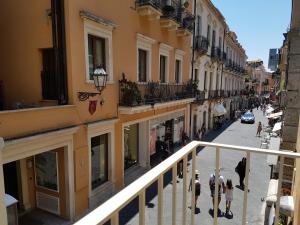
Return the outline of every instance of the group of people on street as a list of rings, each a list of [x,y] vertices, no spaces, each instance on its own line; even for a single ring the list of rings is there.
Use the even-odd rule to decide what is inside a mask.
[[[206,128],[205,130],[205,125],[204,122],[199,130],[198,128],[198,130],[195,136],[196,136],[197,140],[203,140],[204,134],[205,136]]]
[[[223,176],[219,173],[217,193],[218,195],[218,215],[220,215],[221,211],[219,207],[221,200],[222,192],[225,196],[226,203],[225,205],[226,209],[225,214],[227,216],[233,216],[233,215],[230,209],[231,209],[231,204],[233,200],[233,187],[232,180],[228,178],[225,185],[225,180]],[[238,164],[235,169],[235,171],[239,176],[240,187],[243,191],[245,186],[244,181],[246,169],[246,158],[244,157]],[[199,197],[201,193],[201,184],[198,170],[196,170],[195,173],[195,209],[197,209],[197,202]],[[214,173],[210,175],[209,183],[210,191],[212,199],[212,203],[214,206],[215,187],[216,183],[215,182],[215,173]],[[193,190],[192,189],[192,179],[191,179],[189,187],[189,191]]]

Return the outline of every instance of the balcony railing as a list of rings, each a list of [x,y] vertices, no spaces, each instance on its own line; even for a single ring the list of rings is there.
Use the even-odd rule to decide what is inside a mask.
[[[216,60],[222,60],[222,56],[221,52],[222,53],[220,48],[218,47],[212,47],[211,50],[211,57]]]
[[[222,61],[225,62],[226,62],[227,58],[227,56],[226,52],[222,52]]]
[[[206,37],[199,35],[195,37],[195,50],[200,54],[206,54],[208,50],[208,39]]]
[[[150,6],[156,9],[156,10],[160,10],[160,0],[137,0],[136,3],[137,6]]]
[[[179,29],[186,29],[191,33],[193,32],[194,16],[190,13],[187,11],[183,12],[182,13],[177,15],[177,19],[180,23],[180,25]]]
[[[161,18],[174,20],[175,21],[179,23],[180,22],[179,20],[181,17],[182,12],[181,9],[180,4],[175,0],[171,0],[170,4],[165,3],[167,2],[161,2],[160,5],[163,15],[162,14]]]
[[[167,84],[155,82],[139,83],[128,81],[126,79],[119,82],[120,99],[119,106],[126,106],[130,107],[144,105],[153,105],[153,104],[166,102],[184,99],[191,98],[195,98],[197,90],[197,86],[193,83],[189,81],[189,82],[182,84]]]
[[[216,90],[209,90],[208,97],[209,99],[213,99],[218,97],[218,91]]]
[[[197,91],[195,98],[195,103],[202,104],[204,103],[205,99],[205,91]]]
[[[218,90],[218,97],[225,97],[225,91],[223,90]]]
[[[163,224],[164,212],[164,198],[168,197],[164,195],[164,175],[170,170],[172,170],[172,204],[171,209],[172,215],[171,224],[176,224],[177,213],[180,213],[182,217],[182,224],[187,224],[188,197],[191,199],[191,211],[195,212],[195,171],[197,167],[196,160],[197,147],[201,146],[210,148],[215,151],[215,188],[214,193],[218,193],[219,181],[220,157],[221,151],[236,151],[246,153],[245,186],[244,190],[248,190],[249,184],[249,178],[251,154],[273,155],[278,157],[279,165],[278,190],[281,190],[284,160],[286,158],[300,159],[300,154],[292,152],[256,148],[223,144],[204,142],[193,141],[175,153],[141,177],[132,183],[79,221],[74,225],[93,225],[104,224],[109,221],[114,225],[119,225],[119,212],[130,203],[133,199],[138,198],[139,222],[140,225],[145,225],[146,191],[147,187],[157,181],[158,194],[157,217],[157,224]],[[182,202],[177,202],[177,165],[181,160],[183,163],[183,193]],[[244,191],[243,195],[242,214],[242,225],[246,225],[248,198],[248,191]],[[191,155],[191,164],[192,192],[188,195],[188,179],[187,162]],[[213,211],[214,225],[218,225],[218,195],[214,195],[214,209]],[[275,220],[274,224],[278,224],[279,220],[279,207],[276,207]],[[190,213],[190,224],[195,225],[195,213]],[[281,191],[278,191],[276,205],[279,206],[280,204]],[[182,204],[181,210],[177,211],[177,204]]]

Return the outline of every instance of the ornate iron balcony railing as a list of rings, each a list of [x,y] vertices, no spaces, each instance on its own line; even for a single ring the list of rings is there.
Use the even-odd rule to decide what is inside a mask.
[[[195,37],[195,47],[194,45],[195,50],[199,52],[199,53],[206,54],[208,50],[208,39],[206,37],[199,35]]]
[[[119,81],[119,106],[128,106],[130,107],[144,105],[152,105],[158,103],[166,102],[184,99],[191,98],[195,98],[197,90],[197,85],[190,81],[186,83],[180,84],[174,84],[154,82],[140,83],[129,81],[125,79]]]

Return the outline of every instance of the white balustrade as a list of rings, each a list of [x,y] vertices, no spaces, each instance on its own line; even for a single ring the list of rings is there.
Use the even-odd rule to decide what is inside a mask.
[[[177,166],[178,162],[183,161],[183,179],[182,214],[182,225],[187,225],[187,208],[188,180],[187,163],[190,152],[192,156],[192,170],[191,172],[192,180],[191,208],[194,213],[195,207],[195,180],[196,158],[196,148],[200,146],[215,148],[216,152],[215,165],[215,183],[214,208],[214,225],[218,225],[218,195],[219,179],[220,151],[225,149],[229,150],[245,152],[247,161],[246,165],[245,188],[243,202],[243,208],[242,225],[246,225],[247,221],[247,214],[248,192],[250,164],[250,159],[251,153],[275,155],[279,157],[280,161],[279,163],[280,167],[279,171],[278,190],[281,190],[284,158],[300,158],[300,154],[288,151],[268,150],[257,148],[205,142],[193,141],[149,171],[118,193],[90,213],[74,224],[77,225],[101,225],[110,220],[113,225],[119,225],[119,211],[137,197],[139,197],[139,225],[145,225],[145,196],[147,187],[157,181],[158,183],[158,211],[157,224],[162,225],[163,223],[163,211],[164,197],[163,193],[164,181],[164,175],[167,171],[172,170],[172,224],[176,225],[177,213],[176,209],[179,202],[177,202]],[[276,207],[275,224],[278,224],[279,218],[279,207]],[[281,191],[278,191],[276,205],[278,206],[280,202]],[[195,214],[191,213],[191,225],[195,225]]]

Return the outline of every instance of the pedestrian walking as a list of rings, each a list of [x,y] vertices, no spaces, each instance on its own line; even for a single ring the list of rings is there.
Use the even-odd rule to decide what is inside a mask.
[[[257,128],[257,130],[256,137],[258,135],[260,138],[260,134],[262,130],[262,125],[260,121]]]
[[[230,179],[228,179],[226,183],[225,200],[226,198],[226,215],[229,215],[229,212],[231,212],[232,215],[232,212],[230,210],[231,206],[231,202],[233,201],[233,189],[232,180]]]
[[[199,197],[201,193],[201,184],[199,176],[199,174],[198,170],[195,170],[195,210],[197,207],[197,202]],[[191,191],[192,189],[192,180],[191,178],[189,188],[188,190]]]
[[[239,177],[240,186],[243,191],[244,189],[244,181],[246,169],[246,159],[244,156],[241,161],[238,164],[235,169],[235,172],[238,173]]]
[[[197,134],[198,140],[201,140],[202,138],[202,133],[201,129],[198,129]]]
[[[222,213],[221,212],[220,208],[219,210],[219,205],[221,201],[221,197],[222,189],[224,194],[226,190],[226,186],[225,185],[223,176],[220,175],[220,173],[219,173],[219,177],[218,194],[218,214]],[[209,183],[211,194],[213,206],[214,204],[215,188],[215,173],[211,174],[209,182]]]

